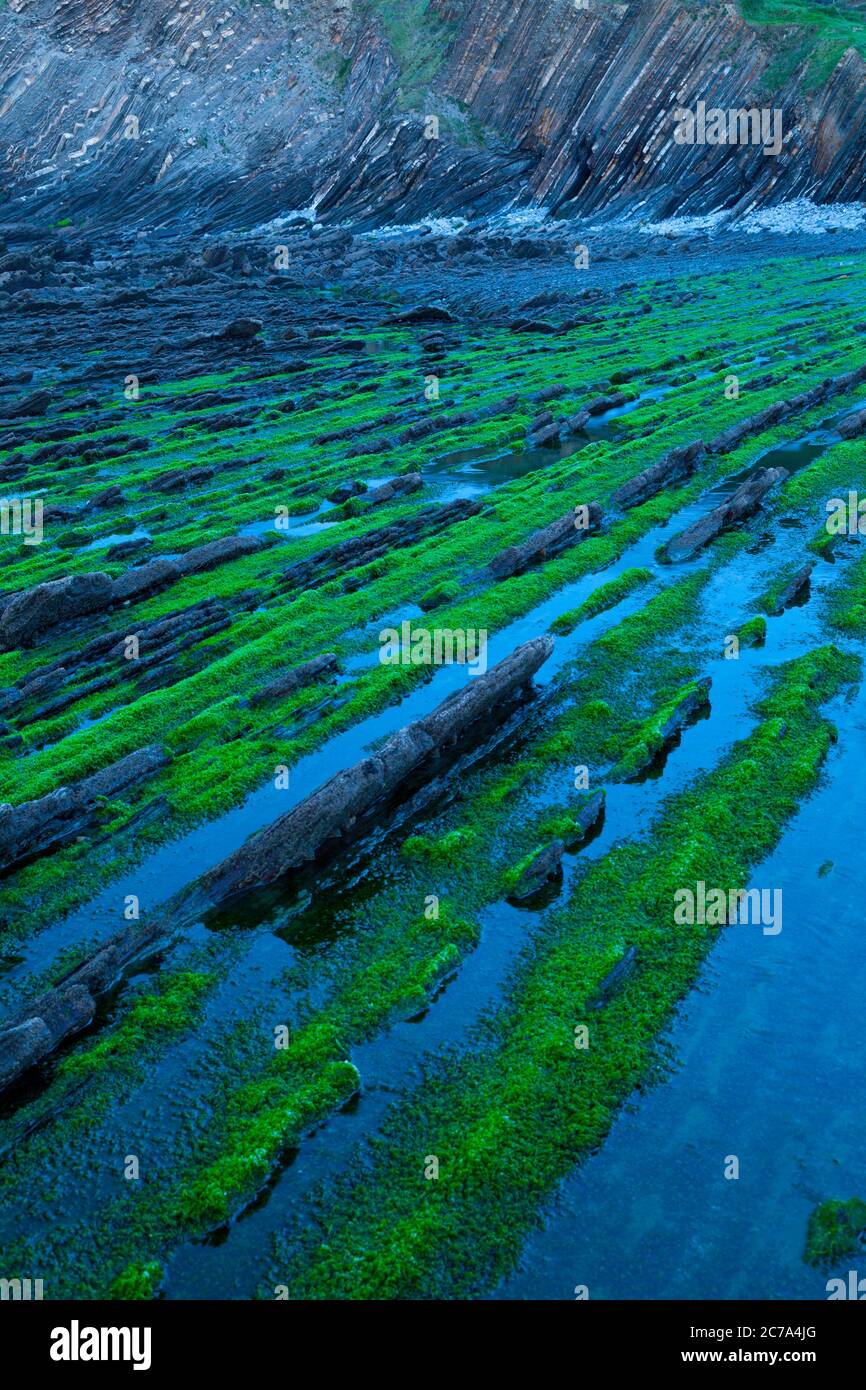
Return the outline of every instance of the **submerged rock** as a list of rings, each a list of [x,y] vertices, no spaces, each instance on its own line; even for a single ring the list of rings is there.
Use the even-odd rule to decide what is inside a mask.
[[[811,577],[814,567],[814,561],[810,561],[799,570],[784,587],[768,610],[772,616],[778,616],[791,604],[807,594]]]
[[[836,1264],[841,1260],[855,1255],[861,1250],[866,1239],[866,1202],[856,1197],[845,1200],[830,1199],[816,1206],[810,1216],[803,1260],[815,1266]],[[859,1290],[852,1296],[860,1297]]]
[[[624,985],[632,974],[637,964],[638,955],[637,948],[633,946],[627,949],[621,958],[601,981],[590,1000],[587,1007],[592,1010],[597,1010],[604,1006]]]
[[[750,518],[758,509],[762,500],[774,486],[788,477],[788,471],[783,468],[769,468],[757,472],[744,482],[730,498],[708,513],[669,542],[664,550],[665,558],[671,561],[689,559],[724,530]]]
[[[525,867],[508,895],[510,900],[521,903],[532,899],[561,874],[561,861],[566,848],[562,839],[555,839],[550,844],[536,852],[529,864]]]

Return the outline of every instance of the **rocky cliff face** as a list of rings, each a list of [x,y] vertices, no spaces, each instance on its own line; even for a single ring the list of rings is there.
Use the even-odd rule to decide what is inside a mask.
[[[319,217],[373,225],[439,214],[492,212],[515,201],[581,213],[636,208],[648,216],[738,209],[806,194],[820,201],[858,199],[866,186],[866,65],[854,48],[843,51],[828,76],[808,95],[795,62],[781,84],[772,76],[775,51],[787,31],[752,28],[732,4],[647,0],[612,5],[594,0],[231,0],[10,0],[0,11],[0,107],[5,149],[2,180],[8,218],[138,227],[184,220],[198,227],[249,226],[315,203]],[[702,102],[725,109],[764,105],[783,111],[783,149],[770,157],[757,145],[676,144],[672,111]]]

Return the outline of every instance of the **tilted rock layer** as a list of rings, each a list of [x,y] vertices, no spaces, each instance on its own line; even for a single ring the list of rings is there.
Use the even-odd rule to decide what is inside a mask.
[[[4,128],[4,189],[12,217],[146,224],[191,220],[200,226],[248,226],[315,204],[319,217],[375,224],[412,221],[425,214],[489,213],[517,201],[579,212],[636,207],[651,216],[748,207],[807,194],[819,201],[859,199],[865,190],[866,64],[852,47],[815,83],[804,59],[781,80],[774,56],[808,30],[751,27],[732,4],[647,0],[611,5],[589,0],[455,0],[284,0],[282,7],[260,0],[11,0],[0,11],[0,107]],[[759,105],[783,111],[782,153],[767,157],[760,146],[677,145],[672,112],[700,102],[727,110]]]

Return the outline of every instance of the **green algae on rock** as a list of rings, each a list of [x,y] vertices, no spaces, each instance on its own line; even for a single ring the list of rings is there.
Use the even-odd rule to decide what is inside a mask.
[[[816,1206],[810,1216],[806,1239],[804,1258],[808,1263],[819,1266],[829,1266],[862,1250],[866,1236],[866,1202],[854,1197],[847,1200],[831,1199]]]

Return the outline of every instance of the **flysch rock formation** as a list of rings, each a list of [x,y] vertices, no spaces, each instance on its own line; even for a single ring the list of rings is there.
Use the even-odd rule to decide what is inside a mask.
[[[768,468],[756,472],[739,487],[730,498],[709,512],[670,541],[665,548],[664,554],[668,560],[677,561],[689,559],[727,528],[738,525],[756,512],[767,493],[777,484],[788,477],[787,469],[779,468]]]
[[[485,674],[473,678],[428,714],[394,734],[370,757],[330,779],[320,789],[255,836],[199,880],[192,900],[206,908],[270,883],[312,861],[324,845],[343,836],[375,806],[388,802],[423,764],[434,763],[468,729],[505,700],[531,685],[532,678],[554,648],[552,637],[538,637],[520,646]]]
[[[0,805],[0,872],[5,871],[19,859],[42,851],[57,841],[79,833],[88,826],[101,799],[112,796],[152,775],[167,763],[168,757],[164,749],[155,745],[133,752],[112,765],[69,787],[62,787],[40,798],[14,806],[7,804]]]
[[[807,57],[797,58],[796,43],[815,39],[806,28],[787,32],[795,59],[780,87],[771,76],[780,30],[749,25],[735,4],[688,5],[671,0],[573,4],[573,0],[312,0],[283,6],[225,1],[11,0],[0,11],[6,192],[12,194],[12,216],[54,224],[61,217],[159,227],[183,219],[201,227],[252,226],[314,204],[319,219],[372,225],[413,222],[422,216],[494,212],[518,200],[579,213],[639,206],[643,215],[738,210],[808,194],[817,201],[859,199],[864,189],[866,66],[854,46],[844,50],[819,84],[807,82]],[[673,110],[702,100],[726,110],[762,105],[782,110],[784,138],[780,154],[766,158],[761,147],[675,143]]]
[[[6,1087],[34,1065],[48,1057],[67,1038],[83,1030],[95,1015],[98,997],[111,987],[129,964],[194,917],[241,894],[269,884],[313,861],[323,848],[351,834],[362,817],[383,813],[420,769],[435,768],[466,733],[532,688],[532,679],[552,651],[555,639],[545,636],[527,641],[490,669],[447,697],[429,714],[397,731],[372,755],[335,776],[269,826],[257,833],[149,920],[123,929],[102,945],[58,985],[25,1004],[0,1026],[0,1088]],[[165,760],[161,748],[143,750],[83,785],[19,808],[0,808],[0,844],[17,854],[25,845],[25,832],[35,827],[40,837],[59,815],[87,814],[95,792],[113,791],[155,770]]]

